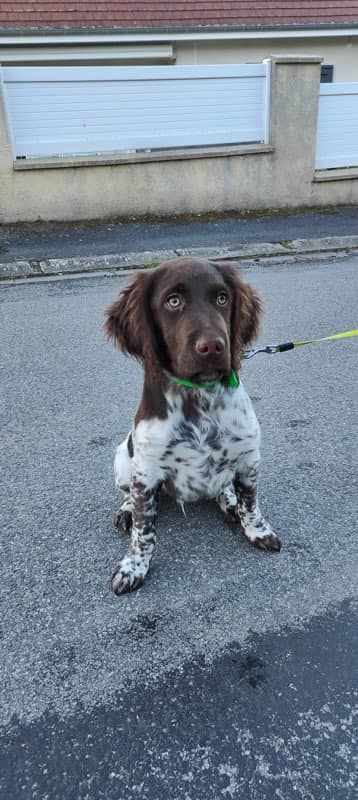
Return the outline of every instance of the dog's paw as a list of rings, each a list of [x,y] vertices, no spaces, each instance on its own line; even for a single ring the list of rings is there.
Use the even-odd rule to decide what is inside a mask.
[[[123,557],[114,572],[111,579],[112,588],[115,594],[119,595],[134,591],[142,585],[145,579],[149,567],[137,554],[129,554]]]
[[[241,524],[241,530],[245,537],[251,545],[267,552],[279,552],[281,548],[281,542],[276,533],[272,530],[270,525],[262,518],[258,524],[249,524],[245,526]]]
[[[262,550],[270,552],[279,552],[281,548],[281,542],[278,536],[273,532],[261,536],[257,536],[255,539],[250,538],[250,543],[254,546]]]

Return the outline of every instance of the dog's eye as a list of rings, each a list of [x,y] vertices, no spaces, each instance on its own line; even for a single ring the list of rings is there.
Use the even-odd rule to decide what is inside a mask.
[[[170,295],[169,295],[166,300],[166,305],[171,309],[176,309],[180,307],[181,303],[181,299],[179,295],[174,293]]]
[[[217,303],[222,306],[226,304],[228,300],[228,297],[226,293],[224,292],[220,292],[217,297]]]

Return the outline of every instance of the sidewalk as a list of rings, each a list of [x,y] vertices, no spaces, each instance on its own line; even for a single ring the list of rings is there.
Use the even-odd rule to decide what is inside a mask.
[[[104,271],[108,272],[137,268],[153,267],[164,260],[186,255],[201,258],[235,260],[244,269],[259,261],[264,265],[314,259],[330,259],[346,253],[358,252],[358,207],[349,207],[333,210],[290,213],[214,217],[200,216],[184,219],[146,221],[133,219],[125,222],[121,220],[73,223],[30,223],[2,226],[0,230],[0,279],[32,277]]]

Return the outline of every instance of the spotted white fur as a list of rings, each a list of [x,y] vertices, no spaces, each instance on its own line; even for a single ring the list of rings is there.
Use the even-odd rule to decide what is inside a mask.
[[[131,546],[114,573],[112,583],[114,591],[118,594],[132,590],[142,583],[149,567],[155,544],[155,531],[156,497],[163,486],[180,504],[205,498],[215,499],[225,514],[241,525],[242,532],[252,544],[267,550],[280,550],[280,541],[261,514],[257,500],[257,486],[260,457],[260,429],[252,404],[241,382],[235,390],[221,385],[210,391],[193,390],[196,397],[195,412],[192,416],[185,413],[184,394],[188,390],[171,385],[165,394],[168,412],[165,419],[153,418],[140,421],[131,434],[133,449],[131,457],[127,438],[117,449],[114,466],[116,487],[127,493],[117,517],[128,530],[133,515]]]

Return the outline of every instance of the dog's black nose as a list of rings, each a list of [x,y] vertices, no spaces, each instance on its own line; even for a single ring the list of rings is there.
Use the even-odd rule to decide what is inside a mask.
[[[200,355],[205,357],[213,355],[218,355],[223,353],[225,348],[225,343],[223,339],[219,337],[215,338],[201,338],[197,341],[195,346],[196,352]]]

